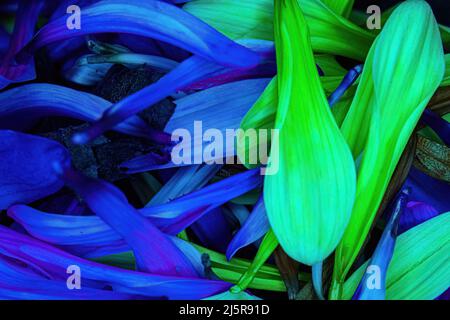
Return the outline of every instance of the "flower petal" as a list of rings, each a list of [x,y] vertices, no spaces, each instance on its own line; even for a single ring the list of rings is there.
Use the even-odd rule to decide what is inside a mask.
[[[256,65],[259,59],[256,54],[230,40],[205,23],[174,5],[159,1],[117,0],[108,0],[106,1],[99,1],[83,9],[82,18],[82,25],[81,29],[67,30],[66,22],[67,17],[63,16],[50,22],[41,29],[34,38],[21,53],[20,59],[24,59],[39,48],[54,42],[90,34],[103,33],[127,33],[144,36],[167,42],[180,47],[212,61],[228,66],[248,67]]]
[[[2,160],[2,165],[0,171],[0,182],[1,186],[0,193],[0,209],[7,209],[11,204],[22,203],[29,203],[49,195],[59,190],[63,185],[62,180],[53,171],[51,164],[52,161],[66,161],[69,157],[68,151],[60,144],[52,140],[7,130],[0,130],[0,156]]]
[[[140,270],[161,274],[176,275],[182,275],[194,277],[197,275],[190,263],[178,248],[161,232],[148,220],[141,216],[141,214],[129,204],[124,194],[116,187],[104,181],[99,180],[86,177],[78,173],[72,169],[63,165],[56,165],[56,171],[61,172],[63,180],[80,195],[85,200],[92,211],[121,235],[134,251],[136,257],[137,265]]]
[[[398,161],[425,107],[442,80],[445,66],[443,49],[437,22],[429,5],[423,0],[414,0],[401,3],[394,11],[372,47],[367,59],[356,95],[342,126],[342,131],[351,149],[355,159],[361,156],[358,177],[356,198],[350,223],[336,252],[334,282],[343,282],[366,238],[374,218]],[[373,176],[376,171],[377,179]]]
[[[270,227],[266,212],[264,205],[263,199],[260,198],[249,217],[245,221],[238,233],[234,236],[232,241],[230,242],[226,252],[227,259],[231,260],[232,258],[239,249],[252,243],[263,237],[266,234]]]
[[[264,200],[270,224],[281,245],[288,255],[300,262],[310,265],[323,261],[335,248],[340,240],[349,220],[355,192],[355,169],[350,151],[334,120],[325,96],[315,65],[305,19],[299,5],[294,1],[275,1],[275,34],[277,53],[278,77],[278,107],[275,128],[279,129],[279,150],[272,145],[271,160],[277,157],[280,169],[272,175],[266,175],[264,187]]]

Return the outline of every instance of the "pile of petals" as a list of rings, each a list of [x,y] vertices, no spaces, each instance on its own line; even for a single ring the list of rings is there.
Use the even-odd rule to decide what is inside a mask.
[[[448,299],[450,290],[450,54],[450,28],[438,23],[429,4],[423,0],[405,0],[380,14],[380,28],[368,29],[366,13],[357,9],[354,0],[60,0],[10,0],[0,3],[0,265],[0,299],[112,300],[135,299],[213,299],[248,300],[271,299],[312,300]],[[238,134],[231,148],[213,137],[227,137],[229,130],[271,132],[265,141]],[[181,162],[173,155],[190,149]]]

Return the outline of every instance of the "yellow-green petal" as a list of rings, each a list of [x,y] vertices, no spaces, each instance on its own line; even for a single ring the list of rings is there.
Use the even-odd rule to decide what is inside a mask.
[[[275,37],[278,72],[278,104],[275,128],[279,129],[279,151],[272,146],[270,159],[279,158],[279,171],[275,174],[265,176],[264,199],[270,224],[280,244],[289,256],[305,264],[312,265],[325,259],[336,247],[348,222],[355,194],[355,168],[350,151],[333,117],[324,93],[315,64],[307,25],[297,0],[275,0]]]
[[[438,25],[428,4],[421,0],[409,0],[397,7],[373,45],[366,61],[363,73],[353,102],[342,126],[342,131],[359,166],[356,197],[350,222],[342,240],[336,251],[334,275],[334,295],[339,295],[338,284],[342,283],[364,242],[392,175],[400,157],[426,105],[442,81],[445,66],[443,49]]]
[[[183,8],[192,14],[203,20],[232,39],[251,38],[273,40],[273,0],[195,0],[186,4]],[[318,52],[340,55],[361,60],[364,59],[375,37],[371,32],[356,25],[335,12],[319,0],[297,0],[303,11],[311,33],[311,40],[313,49]]]

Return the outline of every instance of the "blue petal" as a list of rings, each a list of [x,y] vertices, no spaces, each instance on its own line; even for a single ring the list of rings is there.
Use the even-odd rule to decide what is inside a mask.
[[[80,144],[84,144],[92,140],[131,116],[151,106],[195,81],[204,78],[210,74],[225,68],[195,56],[181,63],[173,70],[154,83],[121,100],[106,110],[101,119],[87,129],[73,136],[74,143]]]
[[[345,75],[343,79],[337,88],[328,98],[329,106],[332,107],[337,103],[342,96],[347,90],[358,78],[362,71],[363,66],[361,65],[357,65],[357,66],[349,70],[349,72]]]
[[[421,121],[425,124],[431,127],[447,146],[450,146],[450,123],[443,119],[432,111],[426,108],[421,118]]]
[[[100,33],[122,33],[139,35],[164,41],[187,50],[200,56],[227,66],[248,67],[256,65],[259,60],[259,56],[242,46],[235,43],[196,17],[173,5],[154,0],[145,2],[138,0],[104,0],[82,9],[81,29],[68,30],[66,25],[67,15],[63,16],[50,22],[40,30],[31,42],[21,54],[21,59],[24,59],[39,48],[54,42],[84,35]]]
[[[107,108],[111,106],[111,103],[101,98],[91,94],[52,84],[29,84],[23,86],[11,89],[4,92],[0,93],[0,128],[15,129],[22,123],[16,123],[10,120],[18,117],[23,120],[24,116],[37,118],[51,116],[65,116],[87,121],[94,121],[100,118],[102,114]],[[144,137],[149,137],[152,130],[138,116],[133,116],[116,127],[117,131],[132,135]]]
[[[73,170],[72,168],[58,165],[57,170],[62,173],[63,180],[84,199],[92,211],[125,239],[134,252],[138,268],[140,270],[161,274],[176,275],[182,275],[194,277],[198,275],[191,264],[177,247],[147,219],[146,219],[134,208],[129,204],[125,196],[118,188],[104,181],[86,177]]]
[[[399,219],[406,206],[410,192],[408,189],[404,189],[399,195],[389,221],[386,226],[379,242],[371,258],[366,271],[353,297],[353,300],[384,300],[386,292],[386,276],[391,259],[393,254],[398,232],[397,231]]]
[[[20,203],[29,203],[49,195],[59,190],[63,185],[61,179],[55,174],[51,165],[51,161],[66,161],[69,157],[68,151],[61,145],[54,141],[43,138],[7,130],[0,130],[0,157],[2,160],[2,164],[0,172],[0,209],[5,209],[13,204]]]
[[[16,15],[14,30],[10,38],[9,47],[0,64],[0,90],[12,83],[27,81],[35,78],[34,64],[32,61],[21,64],[16,64],[14,57],[17,52],[22,49],[27,42],[31,39],[34,33],[34,29],[40,12],[43,7],[44,1],[42,0],[21,0]]]
[[[79,246],[71,248],[71,251],[75,250],[80,254],[89,257],[126,251],[128,247],[122,239],[122,235],[110,227],[97,216],[75,216],[50,214],[22,205],[10,207],[7,214],[23,226],[27,231],[35,237],[54,244],[64,246]],[[257,170],[252,170],[223,180],[167,203],[151,206],[139,210],[141,214],[145,215],[159,228],[172,235],[176,235],[213,209],[234,198],[255,188],[261,184],[262,180]]]
[[[203,149],[210,143],[202,141],[204,135],[195,135],[194,126],[194,121],[201,121],[202,130],[205,131],[211,128],[218,129],[226,136],[226,129],[239,129],[241,120],[256,101],[270,81],[270,79],[249,79],[230,83],[218,86],[189,95],[175,101],[176,105],[176,110],[164,129],[167,132],[173,132],[177,129],[182,128],[188,130],[192,138],[191,141],[185,141],[191,146],[203,145],[203,148],[194,148],[191,152],[192,158],[190,163],[195,163],[195,159],[199,158],[204,161],[217,159],[203,159]],[[162,164],[155,160],[152,154],[137,157],[120,165],[130,173],[173,167],[178,166],[171,161]],[[180,144],[186,143],[182,141]],[[222,150],[226,150],[225,146]]]
[[[435,208],[423,202],[409,201],[405,208],[405,212],[400,216],[399,226],[398,230],[399,234],[403,233],[412,228],[440,214]]]
[[[232,235],[232,231],[230,226],[228,222],[223,213],[221,208],[217,208],[212,210],[201,218],[198,221],[191,225],[191,229],[202,245],[213,250],[220,252],[225,252],[227,246],[231,239]]]
[[[84,144],[105,132],[118,123],[160,101],[170,95],[180,90],[186,89],[192,84],[198,81],[222,75],[224,76],[228,73],[233,72],[232,69],[221,66],[204,59],[197,56],[194,56],[185,60],[174,69],[159,80],[151,85],[125,98],[117,103],[107,110],[102,118],[91,127],[75,135],[73,139],[75,143]],[[266,45],[259,42],[249,44],[258,53],[263,55],[266,49]]]
[[[450,184],[431,177],[417,169],[412,167],[404,186],[412,190],[410,199],[418,202],[422,202],[433,207],[437,212],[442,213],[450,211],[450,197],[448,196],[450,193]]]
[[[241,228],[230,243],[226,252],[227,259],[231,260],[232,258],[238,250],[256,241],[264,236],[270,227],[266,213],[262,196],[258,201],[249,217],[247,218],[245,222]]]
[[[149,202],[145,207],[148,207],[165,203],[201,188],[209,182],[215,174],[219,171],[222,166],[220,165],[194,165],[179,168],[176,173],[172,176]]]

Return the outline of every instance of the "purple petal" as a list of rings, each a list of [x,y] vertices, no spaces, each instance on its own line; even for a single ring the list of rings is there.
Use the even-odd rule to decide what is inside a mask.
[[[141,216],[138,211],[129,204],[125,196],[118,188],[104,181],[99,180],[86,177],[78,173],[69,167],[62,166],[57,166],[56,170],[62,173],[63,180],[84,199],[92,211],[118,233],[123,237],[133,250],[136,258],[137,265],[139,270],[161,274],[174,275],[181,275],[195,277],[197,274],[190,263],[178,248],[161,232],[148,220]]]
[[[51,243],[64,246],[84,246],[84,250],[79,247],[75,249],[87,256],[96,255],[103,250],[107,250],[108,254],[129,250],[121,238],[125,238],[118,230],[114,230],[97,216],[75,216],[52,214],[45,213],[24,205],[18,205],[9,208],[8,215],[23,226],[29,233],[38,238]],[[230,200],[259,186],[263,182],[257,170],[252,170],[228,178],[170,202],[141,209],[140,213],[148,217],[150,221],[163,231],[172,235],[176,235],[213,209],[218,207]]]
[[[22,235],[0,225],[0,255],[18,260],[45,274],[54,279],[67,279],[67,266],[75,265],[80,268],[83,281],[100,286],[110,286],[116,292],[134,294],[157,298],[165,297],[171,299],[200,299],[227,290],[231,285],[225,282],[183,277],[178,277],[144,273],[121,269],[93,262],[79,258],[28,236]]]

